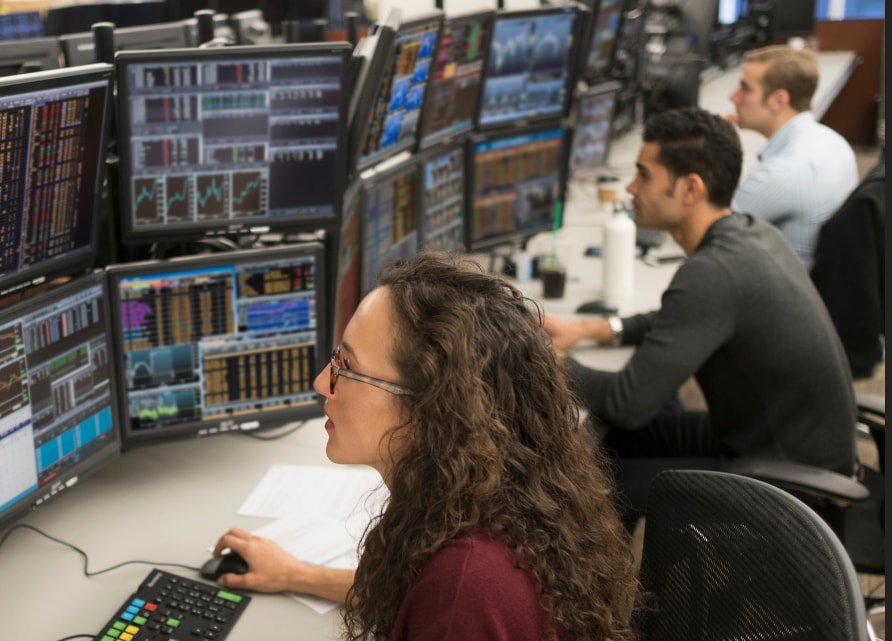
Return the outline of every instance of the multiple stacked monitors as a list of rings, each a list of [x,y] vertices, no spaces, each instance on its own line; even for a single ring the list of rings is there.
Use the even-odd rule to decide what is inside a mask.
[[[200,237],[209,232],[228,232],[260,227],[281,230],[334,225],[338,219],[345,176],[346,99],[344,78],[351,48],[346,42],[312,45],[243,46],[200,49],[120,52],[116,59],[120,123],[121,185],[120,213],[125,243],[151,243],[166,238]]]
[[[495,20],[484,75],[477,125],[482,129],[504,126],[512,126],[531,121],[559,118],[566,115],[574,79],[575,53],[574,43],[578,43],[580,27],[585,23],[579,8],[566,6],[498,14]]]
[[[125,444],[217,433],[228,430],[261,428],[318,415],[321,408],[311,383],[327,359],[328,335],[325,266],[321,245],[311,244],[186,257],[181,259],[116,265],[109,268],[115,350],[122,381],[121,424]]]
[[[433,69],[425,105],[420,136],[420,146],[425,147],[470,131],[473,126],[481,89],[482,73],[487,54],[494,12],[489,11],[445,20],[437,57]]]
[[[588,46],[585,56],[582,72],[582,76],[590,81],[596,81],[606,77],[614,56],[623,20],[625,0],[601,0],[599,5],[593,13],[592,27],[588,37]]]
[[[110,355],[107,298],[103,275],[86,276],[48,292],[43,292],[0,311],[0,436],[0,528],[26,510],[41,505],[120,452],[120,442],[114,421],[116,394],[114,367]]]
[[[401,151],[414,148],[417,140],[418,130],[430,73],[434,61],[443,20],[442,14],[437,14],[402,24],[397,32],[394,46],[375,97],[357,164],[360,170],[382,161]]]
[[[471,250],[479,250],[499,244],[521,240],[536,233],[550,229],[554,222],[556,209],[563,202],[566,170],[565,161],[568,130],[561,126],[546,126],[475,138],[470,146],[468,166],[470,179],[468,203],[469,213],[469,245]]]
[[[570,159],[570,173],[575,178],[587,177],[593,170],[602,167],[606,163],[611,139],[611,132],[617,97],[621,84],[614,82],[607,82],[592,87],[579,94],[576,104],[576,115]]]
[[[111,109],[113,70],[112,65],[92,65],[84,67],[57,70],[0,79],[0,237],[0,296],[13,289],[41,282],[51,275],[80,272],[91,266],[94,258],[98,229],[99,205],[106,157],[105,142]]]

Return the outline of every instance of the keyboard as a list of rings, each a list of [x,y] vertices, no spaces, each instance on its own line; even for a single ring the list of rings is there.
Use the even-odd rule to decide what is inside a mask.
[[[222,589],[220,587],[178,576],[159,569],[153,569],[131,597],[124,604],[93,641],[221,641],[227,637],[238,619],[250,601],[251,597]]]

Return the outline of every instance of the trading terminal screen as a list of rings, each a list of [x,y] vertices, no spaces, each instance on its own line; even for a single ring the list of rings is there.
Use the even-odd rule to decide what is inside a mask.
[[[75,483],[79,478],[120,453],[120,440],[114,423],[115,381],[108,337],[109,323],[105,283],[101,273],[82,277],[51,291],[41,293],[4,309],[0,314],[0,470],[0,527],[30,508],[39,507]]]
[[[619,87],[619,83],[604,83],[579,96],[577,104],[577,112],[573,135],[573,142],[570,160],[570,168],[573,178],[582,178],[592,171],[606,164],[611,140],[613,118],[615,110],[617,94]]]
[[[360,280],[361,262],[360,255],[361,239],[360,230],[362,214],[362,191],[360,181],[355,181],[350,185],[344,199],[344,210],[340,232],[338,250],[337,273],[333,316],[334,320],[333,345],[339,345],[347,324],[358,306],[360,298]]]
[[[365,169],[392,156],[401,151],[413,148],[417,141],[421,115],[442,24],[442,15],[403,24],[397,33],[393,50],[382,79],[371,113],[365,140],[360,150],[358,165],[359,169]]]
[[[483,80],[483,87],[477,124],[481,128],[505,126],[532,120],[565,116],[571,89],[574,46],[578,13],[575,8],[565,7],[557,10],[539,10],[527,13],[507,13],[496,17]]]
[[[439,49],[432,73],[423,115],[420,146],[426,146],[449,139],[472,129],[480,98],[482,74],[491,32],[494,15],[491,11],[445,21]]]
[[[419,243],[418,214],[418,191],[419,181],[417,160],[413,158],[366,182],[363,207],[362,233],[363,237],[362,252],[362,275],[363,283],[361,295],[368,293],[374,286],[378,270],[391,259],[409,257],[418,253]]]
[[[500,244],[520,241],[536,233],[552,229],[556,207],[563,199],[565,183],[566,130],[560,126],[476,139],[472,144],[470,166],[472,178],[469,202],[469,248],[474,251]]]
[[[602,0],[596,16],[595,16],[585,60],[583,75],[590,80],[606,76],[614,55],[623,18],[624,0]]]
[[[448,144],[443,148],[433,148],[420,160],[421,202],[420,210],[421,216],[421,246],[426,248],[454,252],[466,250],[465,211],[465,146],[461,144]]]
[[[117,57],[121,136],[121,210],[125,243],[150,243],[162,238],[265,227],[280,230],[310,229],[337,222],[345,173],[347,92],[342,87],[350,46],[344,42],[319,45],[250,46],[203,49],[120,52]]]
[[[113,323],[123,385],[122,421],[124,444],[270,427],[320,414],[321,409],[312,384],[328,354],[324,269],[321,246],[314,243],[189,257],[176,260],[125,264],[110,267]]]
[[[0,79],[0,294],[16,288],[41,282],[51,275],[81,272],[90,266],[95,255],[101,183],[104,177],[106,121],[111,109],[111,83],[113,69],[112,65],[92,65],[76,69],[55,70]]]

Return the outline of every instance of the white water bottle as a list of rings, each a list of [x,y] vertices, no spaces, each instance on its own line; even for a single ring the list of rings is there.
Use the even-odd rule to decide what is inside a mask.
[[[636,227],[623,207],[616,209],[604,226],[603,235],[602,262],[602,296],[609,302],[613,303],[622,302],[632,296],[634,283],[634,268],[636,244]]]

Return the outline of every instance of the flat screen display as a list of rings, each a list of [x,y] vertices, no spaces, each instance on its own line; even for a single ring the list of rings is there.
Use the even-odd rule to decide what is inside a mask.
[[[109,268],[115,347],[122,379],[121,420],[125,445],[269,427],[321,414],[321,406],[311,384],[329,355],[325,268],[322,246],[314,243],[186,257],[178,259],[114,265]]]
[[[612,134],[612,125],[616,104],[617,94],[620,88],[619,83],[607,83],[593,87],[578,96],[576,107],[576,115],[570,159],[571,177],[583,178],[593,170],[606,165]]]
[[[37,284],[55,275],[82,273],[91,266],[96,255],[102,183],[106,174],[106,140],[111,112],[113,69],[112,65],[90,65],[82,67],[25,74],[0,79],[0,233],[0,296],[16,288]]]
[[[484,73],[482,93],[477,123],[479,128],[507,126],[528,121],[566,116],[569,100],[575,60],[574,47],[577,43],[578,11],[573,6],[523,12],[512,12],[496,15]]]
[[[365,181],[362,223],[362,281],[361,295],[365,295],[374,287],[378,269],[393,258],[409,257],[417,253],[419,248],[418,205],[419,173],[417,159],[412,158]]]
[[[138,244],[224,233],[243,233],[256,227],[281,231],[310,229],[337,224],[346,170],[346,110],[348,98],[343,81],[351,48],[345,43],[119,52],[116,58],[120,123],[120,213],[125,243]]]
[[[601,0],[597,13],[594,17],[585,60],[583,75],[590,80],[605,77],[613,59],[623,19],[625,0]]]
[[[420,124],[428,83],[435,58],[443,17],[438,14],[432,17],[420,19],[402,25],[397,32],[394,46],[379,86],[358,160],[360,171],[388,158],[403,150],[412,150],[417,143]]]
[[[434,63],[423,116],[420,143],[422,147],[453,138],[472,129],[479,101],[483,68],[486,58],[494,13],[490,11],[456,18],[446,18],[437,57]]]
[[[45,291],[0,310],[0,426],[0,528],[27,510],[40,507],[119,454],[121,443],[116,421],[116,379],[109,337],[109,312],[105,282],[101,274],[84,276],[51,290]]]
[[[469,168],[471,177],[469,204],[469,248],[474,251],[505,243],[518,242],[536,233],[552,228],[557,205],[563,202],[566,182],[567,130],[562,127],[548,127],[479,138],[471,142]]]
[[[466,188],[465,183],[465,145],[461,143],[446,144],[432,148],[420,158],[420,187],[421,203],[420,207],[421,247],[454,252],[466,250],[465,209]]]
[[[335,285],[333,346],[339,345],[345,328],[356,309],[360,299],[361,258],[360,253],[361,243],[362,195],[361,182],[355,181],[348,189],[344,199],[344,209],[339,239],[336,281]]]

